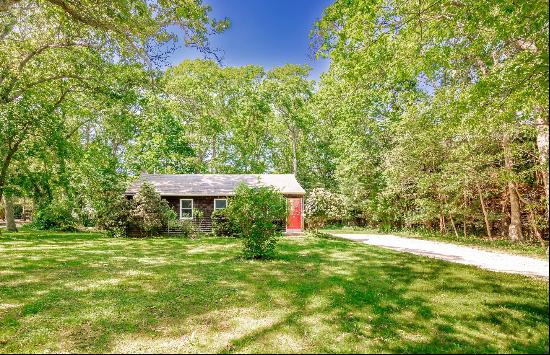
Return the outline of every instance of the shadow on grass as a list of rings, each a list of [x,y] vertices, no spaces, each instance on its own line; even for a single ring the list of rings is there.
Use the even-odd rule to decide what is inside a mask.
[[[339,240],[292,237],[281,240],[277,257],[266,262],[240,259],[239,241],[225,238],[183,239],[109,239],[97,234],[29,234],[4,235],[0,244],[0,351],[5,352],[106,352],[428,352],[548,352],[548,283],[515,275],[500,274]]]

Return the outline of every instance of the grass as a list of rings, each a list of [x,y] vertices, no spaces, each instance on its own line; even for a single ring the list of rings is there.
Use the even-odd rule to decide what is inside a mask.
[[[516,275],[503,274],[345,241],[307,237],[286,237],[278,244],[278,257],[269,261],[250,261],[239,258],[239,240],[212,237],[196,240],[170,238],[160,239],[111,239],[97,233],[42,233],[28,231],[0,236],[0,352],[349,352],[448,352],[489,353],[510,352],[549,353],[548,281]]]
[[[326,233],[336,233],[359,234],[365,233],[374,234],[390,234],[400,236],[427,240],[431,240],[451,243],[461,245],[475,247],[480,249],[505,252],[513,254],[528,256],[539,258],[547,259],[546,248],[541,246],[539,242],[513,242],[505,238],[495,239],[482,238],[475,236],[461,236],[458,238],[454,235],[443,234],[434,232],[423,232],[413,231],[391,232],[387,233],[372,229],[366,228],[343,227],[341,228],[329,228],[321,230]]]

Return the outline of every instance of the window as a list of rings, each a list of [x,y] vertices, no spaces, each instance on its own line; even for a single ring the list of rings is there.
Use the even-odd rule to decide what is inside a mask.
[[[223,209],[227,207],[227,199],[214,199],[214,210]]]
[[[180,199],[180,219],[192,219],[193,217],[193,199]]]

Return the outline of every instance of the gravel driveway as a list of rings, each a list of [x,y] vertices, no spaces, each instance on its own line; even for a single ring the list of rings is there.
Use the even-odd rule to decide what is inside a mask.
[[[415,254],[449,261],[462,264],[474,265],[486,269],[499,272],[513,273],[549,278],[549,262],[546,260],[523,256],[519,256],[500,252],[487,251],[465,246],[461,246],[449,243],[386,235],[364,234],[342,234],[336,233],[335,236],[363,243]]]

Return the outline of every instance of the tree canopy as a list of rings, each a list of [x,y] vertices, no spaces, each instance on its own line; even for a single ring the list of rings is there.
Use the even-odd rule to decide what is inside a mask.
[[[321,81],[317,99],[322,114],[332,118],[335,147],[336,177],[343,192],[369,223],[406,226],[423,225],[429,229],[437,222],[441,231],[451,230],[457,235],[457,225],[462,225],[464,234],[484,229],[490,237],[494,228],[514,239],[522,239],[522,227],[540,238],[540,228],[547,231],[548,191],[548,7],[545,0],[516,4],[504,1],[466,2],[382,1],[337,1],[327,8],[312,32],[317,55],[331,57],[331,68]]]
[[[310,32],[314,54],[331,58],[330,67],[316,83],[309,79],[311,67],[294,63],[268,69],[257,65],[225,66],[208,39],[229,27],[229,19],[212,19],[209,6],[197,0],[141,1],[120,0],[105,2],[49,0],[43,1],[13,0],[0,3],[0,198],[30,197],[40,210],[60,200],[82,220],[93,221],[105,202],[139,173],[294,173],[307,191],[327,191],[327,196],[338,196],[342,222],[386,229],[419,228],[457,235],[505,236],[514,240],[534,239],[543,242],[548,232],[548,50],[548,3],[541,0],[518,3],[498,0],[484,1],[339,0],[327,7]],[[208,58],[187,60],[166,69],[166,57],[180,44],[197,48]]]
[[[119,160],[122,144],[133,138],[135,121],[140,112],[143,92],[150,89],[158,75],[158,67],[171,48],[179,43],[197,48],[207,54],[217,55],[209,46],[208,39],[211,34],[223,31],[229,24],[227,19],[218,21],[209,17],[210,7],[198,1],[78,1],[51,0],[43,1],[8,0],[1,3],[0,12],[0,201],[4,194],[27,194],[39,198],[51,194],[52,178],[57,180],[54,185],[74,185],[83,171],[69,168],[86,164],[79,159],[86,157],[96,159],[98,153],[109,175],[115,175],[115,165],[108,166],[110,161]],[[179,42],[174,28],[179,28],[184,35]]]

